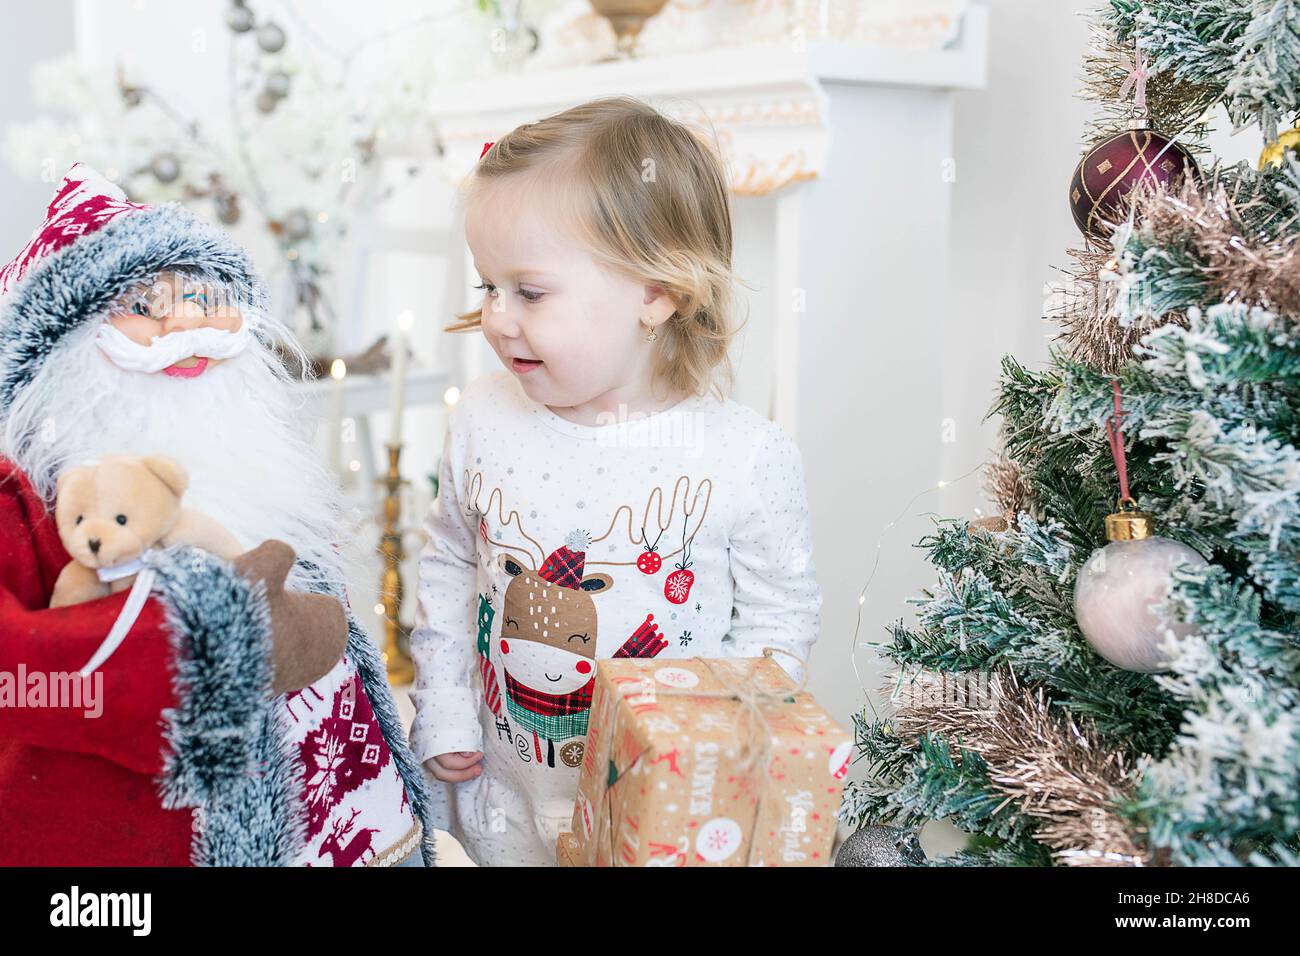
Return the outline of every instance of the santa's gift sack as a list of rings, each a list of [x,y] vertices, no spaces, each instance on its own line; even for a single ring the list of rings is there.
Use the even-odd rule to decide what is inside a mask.
[[[598,661],[592,708],[571,833],[561,835],[556,854],[560,865],[597,866],[829,866],[841,793],[852,750],[852,738],[807,693],[798,690],[780,665],[770,657],[723,659],[608,659]]]

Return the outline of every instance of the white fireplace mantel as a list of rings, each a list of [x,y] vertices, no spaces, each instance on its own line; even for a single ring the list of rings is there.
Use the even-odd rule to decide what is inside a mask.
[[[427,100],[446,149],[442,171],[452,182],[459,181],[479,158],[483,144],[524,123],[600,96],[626,94],[649,99],[680,120],[715,130],[728,161],[735,195],[761,195],[823,173],[830,135],[828,84],[935,89],[982,87],[986,70],[987,11],[979,6],[965,9],[956,41],[941,50],[914,51],[828,40],[746,48],[733,48],[545,71],[541,70],[502,74],[461,86],[437,88]]]

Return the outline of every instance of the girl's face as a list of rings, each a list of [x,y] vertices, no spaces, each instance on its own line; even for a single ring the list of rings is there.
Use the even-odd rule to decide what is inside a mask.
[[[617,412],[620,406],[642,411],[650,395],[653,343],[646,342],[647,324],[659,327],[676,309],[670,298],[659,290],[609,272],[564,234],[553,213],[548,219],[545,203],[534,199],[542,190],[520,188],[522,183],[505,180],[488,185],[470,199],[466,209],[466,235],[484,291],[482,326],[485,337],[506,368],[517,376],[527,396],[574,420],[593,425],[600,412]]]

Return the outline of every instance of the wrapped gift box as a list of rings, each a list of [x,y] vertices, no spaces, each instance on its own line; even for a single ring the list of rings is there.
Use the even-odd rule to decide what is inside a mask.
[[[568,832],[560,834],[557,845],[557,861],[560,866],[579,866],[584,865],[582,861],[581,845],[575,834]]]
[[[597,661],[597,678],[571,833],[561,835],[556,858],[562,865],[775,866],[828,866],[841,793],[852,750],[852,738],[805,692],[794,693],[794,683],[773,658],[727,659],[610,659]]]

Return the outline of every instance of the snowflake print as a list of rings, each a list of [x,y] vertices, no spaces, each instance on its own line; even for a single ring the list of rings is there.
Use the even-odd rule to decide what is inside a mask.
[[[682,687],[691,687],[699,680],[691,672],[678,668],[663,668],[656,673],[656,680],[669,686]]]
[[[338,784],[337,772],[343,761],[344,740],[323,728],[316,737],[322,744],[320,750],[311,757],[316,768],[306,783],[308,805],[320,804],[327,800],[333,790]]]
[[[707,862],[715,863],[723,861],[734,854],[743,841],[743,833],[737,821],[724,817],[716,817],[702,824],[697,834],[695,848],[700,858]]]
[[[679,638],[679,645],[683,647],[687,646],[690,644],[692,637],[690,631],[684,631]]]
[[[694,574],[683,565],[678,565],[676,570],[666,578],[664,591],[665,597],[674,604],[682,604],[687,600],[694,580]]]

